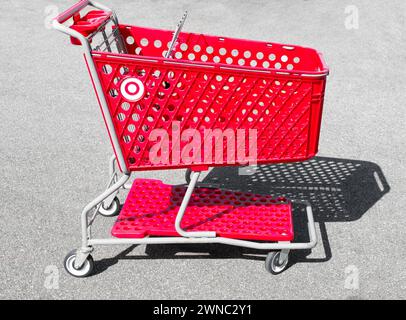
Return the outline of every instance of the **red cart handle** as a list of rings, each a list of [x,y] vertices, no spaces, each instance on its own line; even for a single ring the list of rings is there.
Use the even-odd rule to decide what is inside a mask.
[[[55,18],[59,23],[63,23],[80,11],[91,3],[90,2],[89,0],[81,0],[60,14]]]
[[[118,23],[115,15],[112,10],[92,0],[81,0],[74,5],[57,16],[53,21],[53,27],[58,30],[71,36],[71,42],[76,45],[88,43],[86,36],[87,37],[92,33],[103,23],[108,19],[113,18],[116,24]],[[84,17],[80,18],[80,11],[88,6],[93,7],[100,10],[89,11]],[[64,22],[73,17],[73,24],[70,26],[65,26]]]

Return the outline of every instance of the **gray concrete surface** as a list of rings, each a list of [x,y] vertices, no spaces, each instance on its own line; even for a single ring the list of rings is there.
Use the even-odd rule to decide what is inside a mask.
[[[297,262],[283,274],[275,277],[264,272],[263,258],[249,258],[241,251],[225,247],[210,247],[200,246],[191,248],[99,247],[94,252],[98,273],[89,279],[74,279],[63,271],[62,261],[66,253],[80,244],[79,214],[83,206],[104,188],[107,174],[107,161],[111,150],[94,95],[78,47],[70,46],[66,37],[44,26],[48,6],[55,5],[60,9],[66,8],[73,1],[20,1],[2,0],[1,4],[0,87],[0,180],[1,207],[0,226],[0,299],[63,298],[204,299],[288,299],[315,299],[406,298],[406,263],[405,164],[405,52],[406,4],[403,0],[381,1],[376,0],[322,1],[139,1],[99,0],[115,9],[123,22],[172,29],[185,8],[190,11],[185,30],[220,35],[306,45],[321,50],[332,72],[328,80],[319,156],[367,161],[378,164],[391,189],[384,196],[371,196],[369,187],[360,186],[360,190],[348,189],[347,198],[358,191],[358,198],[348,202],[353,205],[368,200],[368,205],[353,219],[326,219],[325,224],[331,258],[323,259],[325,253],[321,243],[308,258],[321,258],[315,262],[301,261],[300,254],[294,255]],[[344,25],[346,5],[356,5],[359,10],[359,30],[347,30]],[[183,183],[183,170],[136,174],[145,177],[158,177],[169,183]],[[46,289],[47,266],[55,266],[59,272],[59,289]],[[359,270],[359,289],[350,289],[345,286],[346,272],[353,270],[353,265]],[[99,231],[108,234],[111,220],[99,219]],[[187,256],[172,253],[183,250]]]

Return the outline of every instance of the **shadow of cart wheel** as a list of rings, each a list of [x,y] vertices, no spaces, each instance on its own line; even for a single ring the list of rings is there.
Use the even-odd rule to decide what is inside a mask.
[[[319,243],[323,248],[325,255],[321,258],[309,258],[311,250],[292,250],[290,258],[290,265],[303,262],[324,262],[330,260],[332,255],[327,232],[326,223],[343,222],[349,222],[358,220],[378,201],[391,190],[382,171],[378,165],[372,162],[346,159],[322,157],[315,157],[310,160],[304,162],[264,165],[243,169],[239,167],[219,167],[212,169],[202,182],[206,184],[213,184],[225,189],[278,196],[309,201],[312,205],[315,222],[318,223],[320,232]],[[239,259],[264,260],[267,252],[259,250],[216,244],[170,245],[147,245],[145,250],[146,256],[129,256],[135,246],[131,246],[113,258],[100,260],[97,264],[97,269],[103,270],[123,259]],[[303,212],[304,208],[295,205],[293,217],[295,234],[295,241],[306,242],[308,233],[306,216]]]

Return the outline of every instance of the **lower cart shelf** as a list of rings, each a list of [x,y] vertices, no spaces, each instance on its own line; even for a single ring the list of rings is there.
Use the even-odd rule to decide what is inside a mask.
[[[291,210],[291,203],[284,197],[274,198],[268,195],[261,195],[242,192],[236,192],[214,188],[196,187],[193,193],[183,218],[181,226],[185,231],[215,231],[218,236],[237,239],[273,241],[293,241],[293,230]],[[174,227],[176,216],[186,191],[186,187],[167,185],[158,180],[146,179],[135,179],[126,201],[112,229],[112,235],[119,238],[142,238],[148,236],[179,236]]]

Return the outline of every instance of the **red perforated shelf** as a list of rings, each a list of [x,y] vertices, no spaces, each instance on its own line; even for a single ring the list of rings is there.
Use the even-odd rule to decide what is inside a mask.
[[[260,195],[243,192],[234,192],[220,189],[197,187],[193,193],[183,218],[181,227],[187,231],[215,231],[218,236],[239,239],[277,241],[293,241],[293,230],[291,214],[291,203],[282,197],[276,199],[268,195]],[[112,235],[121,238],[141,238],[147,236],[179,236],[174,226],[176,216],[186,190],[185,186],[174,186],[163,184],[160,180],[136,179],[130,191],[118,218],[112,229]]]

